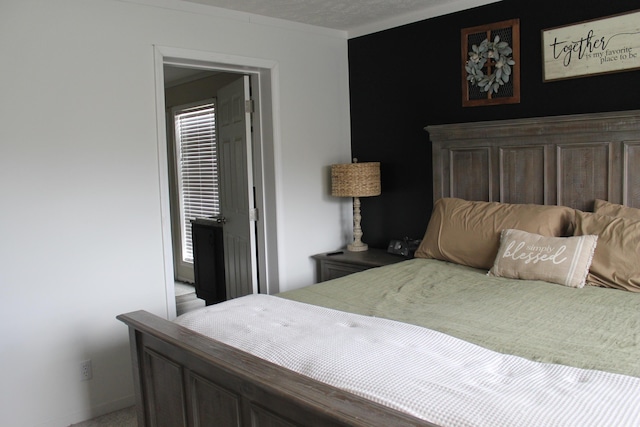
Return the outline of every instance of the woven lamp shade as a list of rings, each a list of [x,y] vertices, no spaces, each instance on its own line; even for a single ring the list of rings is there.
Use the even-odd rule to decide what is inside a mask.
[[[331,195],[339,197],[361,197],[376,196],[381,194],[380,173],[380,162],[365,162],[363,163],[337,164],[331,166],[331,176],[332,188]]]

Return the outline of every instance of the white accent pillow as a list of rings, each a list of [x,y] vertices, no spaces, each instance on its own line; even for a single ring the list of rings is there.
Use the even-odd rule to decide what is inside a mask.
[[[513,229],[506,229],[501,231],[500,246],[494,264],[488,273],[489,276],[534,280],[540,280],[576,288],[583,288],[591,264],[598,239],[598,235],[586,235],[570,237],[548,237]]]

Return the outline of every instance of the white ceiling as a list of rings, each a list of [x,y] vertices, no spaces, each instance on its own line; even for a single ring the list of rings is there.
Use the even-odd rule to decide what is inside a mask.
[[[496,2],[501,0],[181,0],[188,2],[212,6],[249,13],[327,28],[347,31],[352,37],[389,28],[485,4]]]
[[[219,72],[215,71],[209,71],[186,67],[180,67],[165,65],[164,68],[164,82],[165,88],[184,83],[216,74]]]
[[[496,2],[502,0],[179,0],[188,3],[192,3],[242,12],[347,32],[350,38],[462,10]],[[166,87],[204,76],[202,70],[165,66],[164,74]],[[128,0],[133,1],[152,2],[155,0]]]

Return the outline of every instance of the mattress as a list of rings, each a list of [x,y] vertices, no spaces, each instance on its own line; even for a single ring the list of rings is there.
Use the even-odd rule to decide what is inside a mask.
[[[452,427],[509,425],[530,426],[634,426],[640,424],[640,378],[560,365],[534,362],[521,357],[502,354],[430,329],[381,318],[354,314],[266,295],[250,295],[183,315],[176,320],[179,324],[299,373],[440,425]]]
[[[292,291],[281,293],[279,297],[358,314],[385,318],[429,328],[501,353],[519,356],[530,360],[623,374],[640,377],[640,294],[611,289],[592,287],[577,289],[540,281],[516,280],[486,276],[486,271],[431,259],[413,259],[351,275]]]

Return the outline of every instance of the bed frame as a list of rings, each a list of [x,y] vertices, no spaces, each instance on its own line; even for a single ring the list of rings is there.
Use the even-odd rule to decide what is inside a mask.
[[[129,328],[138,421],[139,426],[346,426],[428,426],[433,425],[408,415],[303,376],[211,339],[144,311],[138,311],[118,316]],[[640,165],[640,111],[621,112],[433,126],[426,127],[433,145],[434,200],[445,197],[513,203],[559,204],[590,211],[596,198],[640,208],[640,169],[631,165]]]
[[[505,203],[524,203],[562,205],[591,212],[595,198],[633,207],[640,207],[640,133],[640,110],[604,113],[431,126],[427,127],[433,146],[434,201],[443,197],[456,197],[468,200],[498,201]]]

